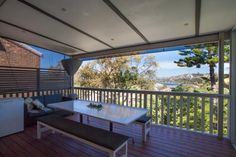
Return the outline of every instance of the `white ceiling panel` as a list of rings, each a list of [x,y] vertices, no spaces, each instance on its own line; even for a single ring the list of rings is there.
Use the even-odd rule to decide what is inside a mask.
[[[109,47],[105,45],[74,30],[39,12],[15,0],[9,0],[5,2],[5,3],[0,9],[0,19],[7,21],[14,24],[44,35],[57,40],[74,46],[84,50],[87,51],[92,51],[99,50],[108,49]]]
[[[0,22],[0,36],[5,37],[19,41],[25,43],[39,46],[40,47],[63,53],[67,55],[71,55],[83,53],[83,52],[76,49],[74,49],[65,45],[60,44],[58,43],[36,35],[25,31],[17,28]]]
[[[200,23],[200,33],[203,34],[211,33],[216,32],[232,29],[236,24],[236,0],[202,0],[201,20]]]
[[[110,45],[114,47],[118,47],[131,45],[135,44],[144,43],[141,37],[134,32],[128,25],[101,0],[55,0],[27,0],[27,2],[31,3],[38,6],[38,7],[51,14],[76,27],[88,33]]]
[[[144,35],[147,39],[153,42],[155,41],[159,41],[178,38],[192,36],[195,32],[195,0],[111,0],[112,3],[135,25]]]

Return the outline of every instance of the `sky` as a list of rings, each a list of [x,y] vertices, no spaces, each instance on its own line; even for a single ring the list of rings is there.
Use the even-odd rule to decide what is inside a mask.
[[[49,67],[57,65],[58,63],[59,62],[66,57],[65,55],[57,53],[57,52],[50,51],[42,48],[40,48],[33,46],[30,45],[32,48],[38,51],[43,54],[43,57],[41,58],[40,67],[43,68],[49,68]]]
[[[209,69],[207,65],[204,65],[200,68],[191,67],[193,68],[182,67],[179,67],[173,62],[178,60],[183,57],[179,55],[179,51],[175,49],[176,50],[166,49],[159,49],[158,51],[156,50],[151,50],[147,51],[150,53],[142,55],[144,56],[150,54],[154,55],[156,56],[156,60],[158,64],[157,77],[161,78],[166,77],[175,76],[184,74],[201,73],[209,73]],[[55,66],[60,61],[66,57],[64,55],[40,48],[34,46],[30,46],[43,54],[43,58],[41,60],[41,68],[48,68],[51,66]],[[225,73],[228,73],[229,69],[229,64],[225,62]],[[89,63],[91,61],[84,61],[83,64]],[[215,70],[217,74],[218,69],[217,66]]]

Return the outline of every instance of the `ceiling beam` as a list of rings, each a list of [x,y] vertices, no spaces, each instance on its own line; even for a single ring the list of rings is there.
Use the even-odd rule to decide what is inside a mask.
[[[140,32],[136,26],[133,25],[135,24],[130,23],[132,22],[127,19],[129,18],[126,18],[124,14],[109,0],[103,0],[106,5],[107,3],[107,7],[108,5],[120,18],[125,22],[126,22],[127,25],[134,31],[147,43],[149,43],[148,39]]]
[[[217,42],[219,39],[219,33],[214,33],[216,34],[205,35],[194,37],[185,38],[181,39],[166,41],[153,43],[137,45],[120,48],[113,49],[109,50],[105,50],[87,53],[77,54],[79,55],[73,55],[73,57],[79,58],[92,59],[103,58],[107,57],[124,56],[137,54],[141,54],[146,53],[144,50],[158,49],[165,48],[181,46],[186,46],[196,44],[213,42]],[[230,38],[230,34],[229,32],[225,32],[225,39],[229,39]]]
[[[0,22],[6,24],[17,28],[23,30],[27,32],[29,32],[38,36],[45,38],[49,40],[51,40],[58,43],[65,45],[78,50],[81,51],[86,52],[88,52],[82,49],[71,45],[57,40],[50,37],[48,37],[44,35],[38,33],[22,27],[8,22],[0,19]]]
[[[2,5],[7,1],[5,0],[0,0],[0,7],[4,6]]]
[[[195,0],[195,34],[197,37],[200,33],[200,25],[201,11],[201,0]]]
[[[28,5],[26,6],[30,7],[35,10],[55,20],[67,26],[72,29],[85,35],[97,41],[98,42],[103,44],[109,47],[109,48],[113,48],[112,46],[105,42],[101,40],[86,32],[66,22],[51,14],[32,4],[24,0],[17,0],[23,4]]]

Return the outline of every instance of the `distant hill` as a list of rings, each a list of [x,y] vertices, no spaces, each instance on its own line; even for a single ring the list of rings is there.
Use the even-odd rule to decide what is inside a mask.
[[[207,74],[202,74],[196,73],[198,74],[186,74],[174,76],[163,78],[158,78],[157,81],[159,83],[171,83],[186,84],[194,84],[203,83],[205,79],[209,78],[209,75]]]

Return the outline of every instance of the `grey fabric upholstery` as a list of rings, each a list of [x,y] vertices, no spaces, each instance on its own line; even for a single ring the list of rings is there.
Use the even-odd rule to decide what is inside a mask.
[[[34,97],[30,97],[34,100],[38,99],[40,102],[44,104],[44,96],[32,96]]]
[[[45,116],[38,119],[38,121],[42,122],[58,129],[64,131],[73,135],[91,142],[104,147],[112,150],[116,150],[118,147],[129,139],[129,137],[115,133],[107,131],[102,129],[87,125],[82,124],[71,120],[65,119],[61,117],[54,115],[48,115],[50,116]]]
[[[47,104],[61,102],[62,100],[62,95],[60,94],[55,94],[51,95],[45,95],[44,98],[44,104],[47,105]]]
[[[146,115],[143,116],[136,120],[137,122],[141,123],[145,123],[151,119],[151,117]]]
[[[35,109],[31,111],[28,112],[28,116],[31,117],[37,117],[47,115],[52,113],[55,111],[53,109],[47,108],[49,109],[45,111],[43,110],[35,110]]]

